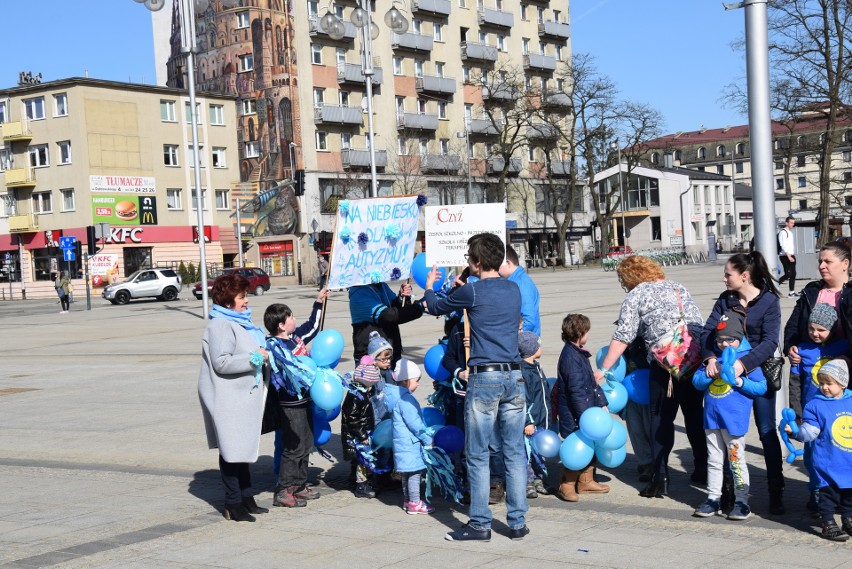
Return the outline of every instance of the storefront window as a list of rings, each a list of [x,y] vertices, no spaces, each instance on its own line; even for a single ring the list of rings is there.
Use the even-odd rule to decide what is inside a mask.
[[[53,281],[58,271],[68,271],[72,279],[75,278],[82,278],[82,266],[80,260],[79,247],[74,261],[64,261],[62,251],[57,248],[50,248],[36,249],[32,250],[33,266],[33,281]]]
[[[265,272],[271,276],[295,276],[294,242],[290,240],[285,241],[271,242],[259,244],[259,250],[261,258],[261,267]]]
[[[152,247],[124,247],[123,251],[124,265],[124,276],[126,277],[140,269],[149,268],[153,268],[152,261]]]

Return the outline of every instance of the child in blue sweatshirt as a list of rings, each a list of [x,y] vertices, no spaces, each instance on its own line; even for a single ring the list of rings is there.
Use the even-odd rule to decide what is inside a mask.
[[[818,373],[819,389],[820,393],[805,405],[797,439],[803,442],[813,442],[813,467],[819,481],[819,511],[822,521],[822,538],[834,541],[846,541],[852,533],[852,394],[848,390],[849,372],[847,359],[834,359],[822,366]],[[842,529],[835,523],[834,514],[838,507],[841,513]],[[792,428],[788,424],[785,428],[787,433],[793,434]]]
[[[745,520],[752,514],[748,505],[749,475],[746,460],[745,436],[747,432],[754,398],[764,394],[767,388],[765,377],[759,367],[739,377],[734,377],[732,372],[726,381],[722,376],[712,378],[707,376],[706,368],[702,365],[693,376],[693,385],[699,390],[706,391],[704,402],[704,426],[707,439],[708,457],[707,498],[694,512],[695,517],[709,517],[720,513],[725,457],[726,452],[734,485],[735,505],[727,516],[728,520]],[[720,361],[724,349],[729,346],[735,349],[739,358],[750,352],[751,347],[745,334],[745,313],[730,309],[720,319],[715,331],[715,352]]]

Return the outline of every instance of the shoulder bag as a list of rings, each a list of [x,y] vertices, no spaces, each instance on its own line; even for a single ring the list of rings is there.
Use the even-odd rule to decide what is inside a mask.
[[[781,390],[782,385],[782,373],[785,359],[781,356],[780,351],[777,347],[775,353],[761,364],[761,368],[765,377],[767,384],[767,391],[773,392]]]
[[[699,342],[692,335],[688,329],[685,318],[681,296],[678,287],[673,287],[676,293],[678,301],[679,318],[674,327],[651,346],[650,350],[654,360],[674,378],[678,380],[688,378],[701,362]]]

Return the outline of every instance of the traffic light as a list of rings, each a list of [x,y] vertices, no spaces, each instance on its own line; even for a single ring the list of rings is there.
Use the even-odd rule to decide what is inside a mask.
[[[87,251],[89,256],[95,255],[98,251],[96,234],[95,233],[95,226],[86,226],[87,244]]]
[[[296,170],[295,175],[294,182],[295,182],[294,186],[295,195],[300,196],[304,195],[305,175],[305,170]]]

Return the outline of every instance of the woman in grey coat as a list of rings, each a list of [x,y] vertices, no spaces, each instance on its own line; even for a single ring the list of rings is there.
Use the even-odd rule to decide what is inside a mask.
[[[210,320],[202,339],[202,361],[198,388],[209,447],[219,449],[219,466],[225,490],[224,515],[226,519],[238,521],[256,521],[252,514],[266,513],[269,509],[259,507],[250,493],[251,487],[249,465],[258,459],[262,420],[267,389],[262,372],[263,364],[269,360],[265,348],[265,333],[253,324],[246,294],[251,284],[246,278],[238,275],[225,275],[216,279],[212,288],[213,309],[210,314]]]

